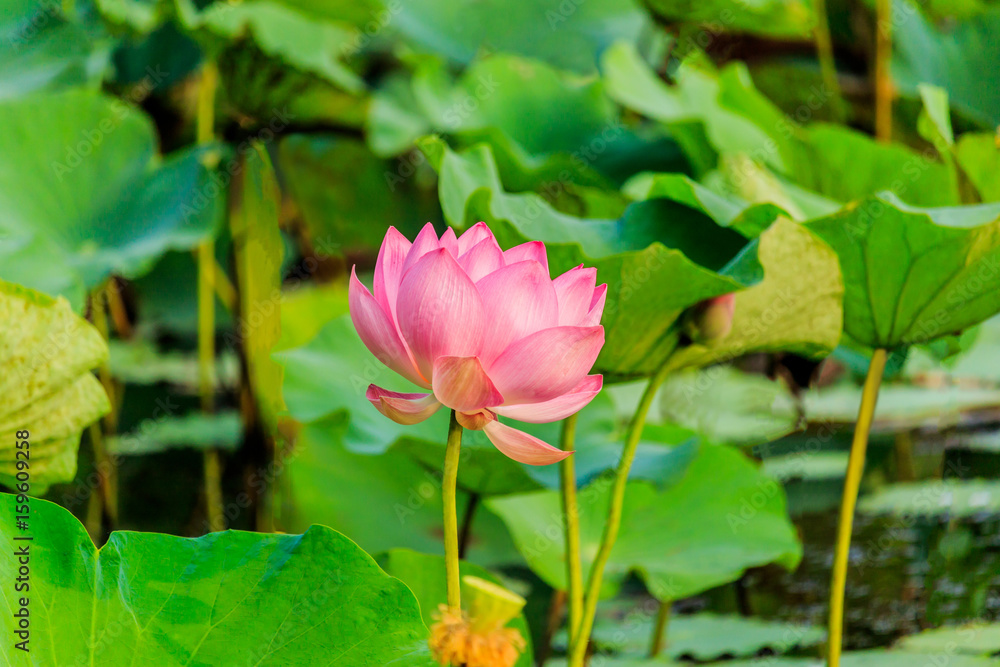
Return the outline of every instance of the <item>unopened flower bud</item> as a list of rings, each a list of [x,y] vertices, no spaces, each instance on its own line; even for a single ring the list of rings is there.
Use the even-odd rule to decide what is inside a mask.
[[[685,331],[694,342],[705,342],[720,339],[729,334],[732,328],[735,308],[735,293],[728,293],[701,302],[694,306],[691,310],[685,324]]]

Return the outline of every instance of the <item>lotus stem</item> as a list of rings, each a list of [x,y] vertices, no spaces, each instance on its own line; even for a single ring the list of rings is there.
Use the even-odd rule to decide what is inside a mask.
[[[826,5],[826,0],[814,0],[814,10],[816,18],[816,25],[814,29],[814,36],[821,73],[824,86],[831,96],[831,106],[833,121],[840,123],[845,121],[842,104],[842,95],[838,80]]]
[[[592,629],[602,585],[603,573],[618,535],[628,477],[649,409],[660,386],[669,373],[670,367],[669,363],[665,363],[650,380],[629,426],[622,455],[616,472],[607,521],[605,525],[602,541],[590,572],[580,630],[571,648],[569,660],[569,667],[583,667],[590,636]]]
[[[461,609],[460,576],[459,564],[460,565],[456,501],[458,468],[460,459],[461,442],[463,429],[457,420],[455,411],[451,410],[451,415],[446,450],[442,482],[443,524],[447,593],[447,605],[455,610]]]
[[[858,418],[851,447],[840,514],[834,558],[830,596],[828,667],[839,667],[842,647],[845,593],[850,544],[855,509],[864,467],[868,437],[873,420],[881,381],[887,358],[886,349],[876,349],[871,360],[864,386]]]
[[[664,601],[660,601],[655,622],[650,644],[649,657],[654,658],[660,654],[665,644],[666,630],[669,620],[671,612],[672,602],[668,600]]]
[[[197,249],[198,281],[198,340],[199,386],[202,410],[210,414],[214,409],[215,376],[215,318],[216,264],[213,239],[209,238],[201,243]],[[218,449],[210,448],[204,451],[203,458],[206,509],[209,531],[213,532],[225,529],[221,483],[221,457]],[[203,68],[197,106],[196,127],[196,136],[198,144],[207,144],[214,140],[214,120],[215,100],[218,83],[218,71],[213,61],[207,61]]]
[[[885,144],[891,141],[892,131],[892,108],[893,86],[891,76],[892,24],[892,0],[876,0],[876,43],[875,66],[875,124],[876,138]]]
[[[568,628],[570,647],[575,642],[580,626],[583,609],[583,584],[580,545],[579,511],[578,507],[574,457],[570,456],[560,462],[560,477],[566,553],[568,613],[569,617]],[[564,419],[560,445],[564,451],[574,450],[577,418],[577,413]]]

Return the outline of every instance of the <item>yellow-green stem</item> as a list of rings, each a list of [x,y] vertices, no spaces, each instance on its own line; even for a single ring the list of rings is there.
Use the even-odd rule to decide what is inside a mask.
[[[841,90],[838,82],[833,47],[826,6],[826,0],[814,0],[814,9],[816,20],[814,36],[821,73],[824,85],[829,95],[833,120],[839,123],[844,122]]]
[[[860,409],[851,448],[840,513],[834,559],[830,594],[828,667],[839,667],[842,647],[844,608],[849,553],[854,513],[864,467],[868,437],[873,420],[881,381],[887,358],[886,349],[876,349],[872,357],[863,390]]]
[[[875,66],[875,123],[876,139],[887,144],[891,140],[892,132],[892,107],[893,87],[890,70],[891,66],[892,32],[892,0],[876,0],[876,43]]]
[[[214,411],[215,376],[215,318],[216,264],[213,239],[208,239],[200,244],[197,250],[198,278],[198,339],[199,385],[202,408],[206,413]],[[218,450],[209,448],[203,453],[203,466],[206,506],[209,530],[213,532],[225,529],[221,483],[221,457]],[[214,120],[215,100],[218,82],[218,70],[210,59],[203,67],[197,107],[196,128],[196,137],[199,144],[205,144],[214,140]]]
[[[664,364],[650,380],[629,426],[622,455],[617,468],[609,509],[601,544],[590,571],[579,633],[571,647],[568,667],[583,667],[590,636],[592,629],[602,585],[603,572],[615,543],[620,526],[622,510],[628,477],[649,409],[660,386],[670,371],[669,364]]]
[[[656,619],[654,625],[653,633],[650,644],[649,657],[654,658],[660,654],[665,643],[666,628],[669,621],[672,603],[669,601],[660,601]]]
[[[560,476],[566,552],[567,586],[569,624],[568,630],[570,645],[574,642],[580,626],[583,609],[583,586],[580,543],[579,512],[578,508],[574,456],[570,456],[560,462]],[[577,417],[575,413],[564,420],[561,439],[561,448],[567,452],[574,448]]]
[[[458,422],[454,411],[452,410],[446,449],[442,483],[443,523],[447,593],[447,605],[456,610],[461,608],[457,511],[456,495],[457,491],[457,478],[460,455],[461,441],[463,428]]]

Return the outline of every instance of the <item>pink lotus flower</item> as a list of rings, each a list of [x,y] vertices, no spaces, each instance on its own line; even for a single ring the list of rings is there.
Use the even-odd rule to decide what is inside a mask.
[[[588,375],[605,341],[600,321],[606,300],[606,285],[596,286],[596,269],[577,267],[552,280],[549,275],[545,245],[532,241],[502,252],[487,224],[480,222],[458,238],[450,228],[439,239],[429,222],[411,243],[394,228],[389,228],[378,256],[374,276],[374,295],[352,274],[348,296],[352,320],[364,344],[384,365],[432,393],[396,393],[371,384],[366,396],[382,414],[403,425],[424,421],[443,405],[456,411],[457,419],[466,428],[484,431],[492,443],[507,456],[522,463],[541,465],[557,462],[570,454],[498,421],[498,415],[532,423],[558,421],[584,408],[602,388],[602,375]]]

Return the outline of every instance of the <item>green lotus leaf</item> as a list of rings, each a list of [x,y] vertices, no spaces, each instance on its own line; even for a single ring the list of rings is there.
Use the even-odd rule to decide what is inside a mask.
[[[966,133],[959,138],[955,150],[958,163],[975,187],[983,201],[990,202],[1000,201],[1000,148],[996,134],[978,133]]]
[[[41,494],[49,484],[71,481],[75,475],[77,454],[81,433],[84,428],[109,412],[110,404],[103,388],[90,371],[107,358],[107,347],[98,331],[87,322],[75,314],[64,299],[54,299],[28,289],[0,281],[0,365],[5,370],[0,378],[0,444],[0,483],[13,488],[20,470],[18,461],[27,461],[32,494]],[[17,443],[28,440],[27,452],[17,448]],[[19,431],[28,431],[28,438],[16,436]]]
[[[10,667],[34,665],[126,664],[163,665],[208,664],[311,665],[330,660],[344,664],[431,666],[426,632],[416,599],[403,583],[385,574],[367,554],[343,535],[318,525],[299,535],[265,534],[226,530],[193,540],[154,533],[114,532],[103,549],[96,549],[81,524],[69,512],[49,502],[31,499],[29,519],[31,542],[15,541],[16,497],[5,494],[0,497],[1,539],[8,554],[25,545],[30,549],[30,653],[15,649],[13,641],[4,642],[0,655]],[[11,582],[17,577],[17,559],[9,557],[0,562],[0,573]],[[19,609],[18,595],[10,587],[2,593],[9,610]],[[18,620],[7,614],[3,623],[6,636],[13,639]]]
[[[1000,624],[978,623],[972,623],[964,625],[943,627],[927,630],[901,639],[895,647],[901,650],[924,653],[956,652],[960,654],[981,655],[985,656],[1000,652]]]
[[[0,207],[5,212],[0,222],[0,277],[54,295],[64,295],[76,309],[82,307],[85,292],[115,273],[133,279],[148,271],[162,254],[171,249],[191,249],[213,232],[224,200],[220,186],[201,163],[200,151],[190,149],[161,162],[156,155],[157,136],[149,118],[117,99],[91,92],[77,90],[0,102],[0,121],[7,130],[0,138],[0,152],[6,157],[0,164]]]
[[[280,230],[278,209],[281,197],[276,176],[265,148],[255,143],[244,156],[239,177],[233,187],[230,221],[235,259],[240,288],[239,294],[241,318],[236,333],[245,354],[249,381],[265,422],[274,428],[277,417],[286,408],[281,394],[282,367],[270,357],[270,351],[281,337],[281,300],[283,243]]]
[[[392,26],[416,50],[440,55],[460,63],[469,63],[481,52],[502,52],[537,58],[561,68],[584,73],[594,71],[598,53],[617,39],[637,42],[650,21],[637,4],[631,1],[593,0],[583,3],[552,4],[528,2],[508,3],[492,0],[485,1],[415,0],[401,3],[401,9],[393,18]]]
[[[849,206],[835,215],[810,222],[806,226],[836,250],[844,277],[844,332],[865,346],[890,349],[905,345],[928,342],[975,325],[1000,311],[1000,204],[929,209],[907,206],[889,192]]]
[[[668,421],[701,433],[711,440],[736,445],[754,445],[775,440],[796,430],[800,424],[796,402],[789,389],[779,380],[772,380],[760,375],[752,375],[727,366],[720,366],[704,370],[673,374],[667,378],[658,395],[662,416]]]
[[[143,455],[157,453],[173,449],[187,448],[201,450],[212,448],[235,451],[242,441],[242,426],[240,414],[232,409],[211,414],[193,412],[182,416],[167,416],[145,422],[135,431],[108,439],[107,446],[109,452],[120,455]]]
[[[894,4],[894,16],[898,17],[900,29],[894,32],[893,79],[903,93],[917,97],[919,84],[931,84],[947,91],[952,107],[962,115],[984,127],[994,127],[1000,123],[1000,74],[995,66],[1000,50],[994,36],[1000,25],[1000,8],[993,6],[978,15],[963,20],[947,22],[938,28],[922,14],[917,4],[906,0]]]
[[[881,388],[875,415],[875,429],[884,431],[915,428],[925,424],[935,424],[938,429],[957,424],[965,412],[988,409],[1000,405],[1000,393],[997,389],[954,386],[933,388],[899,384],[888,384]],[[834,423],[849,424],[855,422],[861,399],[861,387],[841,385],[808,392],[803,399],[806,419],[814,423]]]
[[[357,93],[365,89],[364,83],[342,60],[353,51],[357,32],[350,24],[321,19],[280,2],[271,0],[250,0],[238,3],[213,3],[202,9],[198,8],[193,0],[174,0],[180,24],[186,30],[196,35],[212,49],[222,49],[248,36],[265,55],[277,58],[298,69],[320,77],[346,91]]]
[[[628,483],[620,533],[605,572],[605,594],[612,594],[630,572],[636,571],[654,596],[662,600],[680,599],[737,579],[746,568],[776,562],[791,570],[801,558],[801,546],[786,513],[784,493],[778,484],[760,473],[742,453],[725,445],[704,445],[679,482],[658,493],[652,485],[636,481]],[[565,591],[564,545],[558,492],[543,492],[491,498],[485,502],[491,510],[501,516],[531,569],[552,587]],[[590,571],[592,556],[598,551],[612,486],[606,478],[580,489],[580,530],[584,572]]]
[[[665,634],[667,638],[662,655],[674,658],[691,658],[704,661],[726,657],[750,657],[765,649],[776,655],[819,644],[824,638],[824,631],[816,626],[795,625],[784,622],[768,622],[753,618],[702,612],[688,615],[677,615],[670,618]],[[635,655],[648,650],[656,611],[630,606],[615,610],[612,618],[599,613],[594,629],[593,640],[600,648]]]
[[[0,19],[0,100],[20,97],[34,92],[53,91],[79,86],[97,89],[109,63],[113,42],[95,23],[78,18],[67,18],[57,5],[41,3],[36,0],[9,0]]]
[[[941,520],[970,517],[982,514],[997,514],[1000,510],[1000,484],[994,480],[974,479],[970,480],[948,479],[900,483],[887,485],[860,500],[859,511],[870,514],[884,514],[907,517],[926,517]]]
[[[684,0],[648,0],[649,9],[668,22],[682,22],[707,25],[712,33],[729,32],[747,33],[779,38],[795,37],[808,39],[811,35],[815,21],[812,4],[807,0],[765,0],[761,2],[745,3],[734,0],[711,0],[707,2],[693,4]]]

